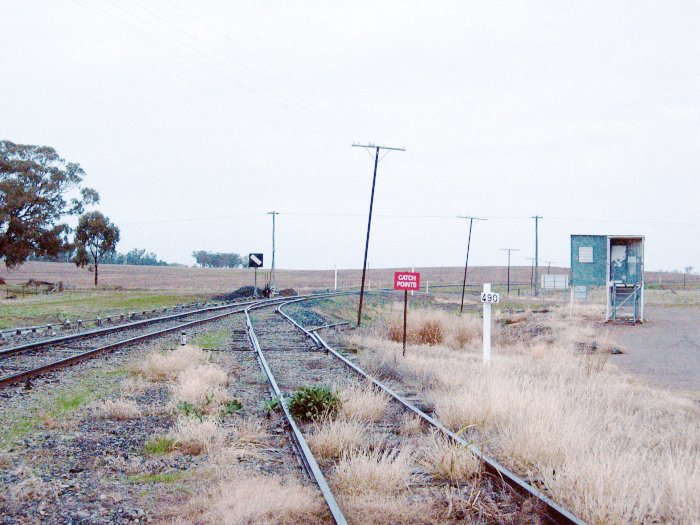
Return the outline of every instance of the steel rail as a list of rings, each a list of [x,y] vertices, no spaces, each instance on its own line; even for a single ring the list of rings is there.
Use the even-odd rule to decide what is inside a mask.
[[[66,328],[65,323],[70,321],[67,318],[65,321],[29,326],[20,326],[9,328],[0,329],[0,339],[7,339],[14,335],[21,335],[33,333],[37,333],[51,327]],[[97,327],[103,319],[108,322],[110,319],[118,317],[122,320],[128,315],[132,315],[138,313],[123,309],[129,313],[112,313],[101,316],[81,320],[75,319],[78,323],[89,324],[94,323]],[[155,313],[160,310],[164,313],[169,310],[181,310],[184,308],[198,307],[200,306],[205,307],[207,302],[202,303],[196,302],[185,304],[180,304],[169,307],[160,307],[155,309],[151,309],[150,313]],[[224,301],[213,302],[213,306],[221,305]],[[142,314],[148,313],[144,310]]]
[[[290,412],[287,402],[280,389],[264,356],[257,337],[255,333],[249,313],[249,310],[270,306],[270,303],[262,305],[250,305],[245,310],[247,331],[251,343],[257,355],[259,365],[265,374],[282,409],[298,447],[303,455],[303,459],[309,475],[313,477],[321,492],[332,516],[337,525],[347,525],[347,521],[342,512],[323,474],[304,437]]]
[[[555,523],[565,525],[586,525],[588,524],[554,501],[541,491],[487,455],[483,451],[443,425],[440,421],[427,414],[411,403],[388,386],[367,373],[334,349],[315,331],[321,328],[308,330],[281,309],[290,304],[316,299],[312,298],[296,298],[279,305],[276,309],[282,316],[308,336],[314,342],[345,364],[354,371],[384,391],[406,408],[455,442],[469,449],[485,466],[489,472],[499,478],[522,494],[534,497],[545,504],[547,518]]]
[[[271,299],[261,299],[228,304],[223,306],[211,307],[170,316],[164,316],[107,328],[82,332],[65,336],[37,341],[5,349],[0,351],[0,357],[55,344],[61,344],[94,336],[100,336],[115,332],[144,326],[158,322],[174,320],[199,313],[227,309],[234,309],[225,313],[180,324],[174,327],[158,330],[112,343],[24,371],[9,375],[0,377],[0,388],[44,374],[116,349],[122,346],[141,341],[185,328],[220,319],[229,315],[244,312],[246,305],[268,304],[273,305],[289,299],[280,297]],[[345,295],[357,292],[335,292],[300,296],[304,298],[319,297],[326,297],[336,295]]]
[[[233,314],[243,312],[244,308],[239,308],[236,310],[223,313],[213,316],[184,323],[177,326],[158,330],[112,343],[72,356],[21,372],[0,378],[0,387],[2,387],[41,375],[51,371],[56,370],[75,363],[95,357],[100,354],[117,349],[117,348],[166,334],[170,332],[182,330],[182,329],[217,320]]]
[[[174,320],[202,313],[237,307],[249,304],[253,301],[237,303],[231,303],[221,306],[209,307],[171,315],[158,317],[102,328],[88,330],[68,335],[34,341],[11,347],[0,349],[0,358],[4,356],[9,355],[44,346],[65,343],[82,339],[92,336],[99,336],[166,321]]]

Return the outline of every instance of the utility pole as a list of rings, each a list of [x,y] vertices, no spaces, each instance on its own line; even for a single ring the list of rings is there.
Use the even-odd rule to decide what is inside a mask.
[[[471,237],[473,222],[475,220],[480,221],[478,220],[484,221],[488,219],[474,217],[470,216],[458,216],[458,218],[469,219],[469,226],[468,241],[466,259],[464,273],[462,292],[460,311],[460,315],[463,312],[465,293],[467,274],[468,264],[470,249],[470,245]]]
[[[527,258],[525,259],[531,261],[531,268],[530,285],[530,289],[532,292],[533,286],[534,266],[534,264],[535,258]]]
[[[511,252],[514,251],[519,251],[519,249],[507,248],[503,249],[500,250],[502,251],[507,251],[508,253],[508,260],[507,281],[507,294],[509,297],[510,293],[510,274]]]
[[[546,262],[548,264],[547,273],[549,276],[550,272],[551,264],[556,263],[556,261],[543,261]]]
[[[273,211],[266,213],[272,216],[272,258],[270,280],[270,287],[273,291],[275,288],[275,278],[274,274],[275,270],[275,221],[276,215],[279,215],[279,212]]]
[[[387,150],[382,158],[392,151],[405,151],[405,148],[398,148],[382,146],[371,144],[361,145],[363,144],[353,144],[352,147],[358,147],[366,149],[367,151],[375,149],[374,165],[374,169],[371,194],[366,237],[360,295],[359,301],[358,318],[357,326],[361,326],[361,320],[365,283],[369,242],[375,189],[378,163],[380,161],[379,154],[380,150]]]
[[[543,217],[537,215],[533,217],[535,220],[535,250],[534,273],[534,282],[535,296],[539,296],[539,286],[538,279],[539,281],[538,261],[539,263],[538,256],[538,220]]]

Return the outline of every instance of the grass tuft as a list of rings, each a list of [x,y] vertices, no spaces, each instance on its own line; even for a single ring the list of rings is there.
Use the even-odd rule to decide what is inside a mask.
[[[147,454],[155,456],[167,454],[171,452],[175,449],[175,440],[169,437],[156,437],[144,443],[144,450]]]
[[[326,459],[338,458],[344,453],[352,452],[363,447],[366,443],[367,427],[366,423],[351,419],[341,418],[335,419],[327,418],[314,424],[311,434],[308,439],[309,445],[314,453],[320,457]]]
[[[136,402],[129,400],[120,398],[115,400],[104,400],[96,406],[96,415],[101,418],[119,420],[136,419],[142,416],[142,412]]]
[[[333,482],[338,490],[350,495],[370,493],[396,494],[406,489],[411,482],[415,481],[416,476],[412,470],[413,454],[405,450],[390,449],[382,452],[377,450],[355,450],[345,453],[337,463],[332,476]]]
[[[349,419],[353,419],[370,422],[378,421],[384,415],[389,399],[388,395],[382,392],[378,391],[370,384],[363,385],[359,384],[351,384],[340,389],[338,393],[341,401],[340,413]]]

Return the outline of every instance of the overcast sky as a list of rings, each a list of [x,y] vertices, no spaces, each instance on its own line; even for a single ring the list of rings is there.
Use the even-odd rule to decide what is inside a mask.
[[[697,175],[700,158],[700,4],[696,2],[492,2],[330,2],[138,0],[0,0],[0,137],[17,143],[51,145],[66,159],[80,163],[87,173],[86,184],[101,192],[100,209],[122,228],[119,252],[142,247],[171,262],[193,263],[192,250],[271,252],[271,210],[278,210],[277,266],[283,268],[361,267],[373,162],[367,152],[350,146],[355,141],[407,148],[380,161],[369,260],[372,267],[461,265],[465,256],[467,224],[456,215],[490,217],[474,229],[471,264],[506,264],[505,248],[518,248],[512,264],[527,264],[534,251],[534,215],[540,215],[540,259],[568,267],[570,233],[646,234],[646,269],[700,267],[700,194]]]

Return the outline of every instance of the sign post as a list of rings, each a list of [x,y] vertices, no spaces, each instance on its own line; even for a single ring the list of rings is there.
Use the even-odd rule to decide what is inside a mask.
[[[496,304],[500,302],[500,297],[498,293],[493,293],[491,290],[491,283],[484,283],[480,301],[483,303],[483,362],[486,364],[490,362],[491,356],[491,330],[492,322],[491,318],[492,310],[492,304]]]
[[[404,291],[404,308],[403,331],[403,356],[405,356],[406,350],[407,320],[408,291],[418,291],[420,288],[420,272],[395,272],[394,279],[394,290]]]
[[[248,266],[250,269],[251,267],[255,269],[254,284],[254,293],[253,295],[256,299],[258,297],[257,288],[257,269],[263,266],[263,253],[249,253]]]

